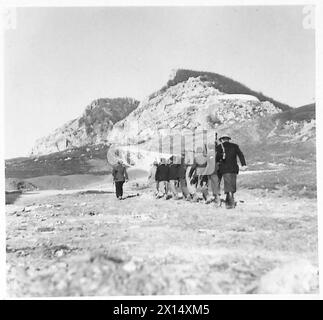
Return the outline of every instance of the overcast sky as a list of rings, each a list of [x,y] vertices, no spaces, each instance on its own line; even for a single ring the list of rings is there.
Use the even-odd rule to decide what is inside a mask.
[[[82,114],[85,107],[94,99],[102,97],[132,97],[141,99],[162,87],[166,82],[173,68],[186,68],[214,72],[228,76],[287,104],[296,107],[313,102],[315,95],[315,51],[314,30],[304,29],[302,7],[262,7],[138,8],[26,8],[17,10],[17,29],[5,31],[5,158],[28,155],[36,139],[48,134],[57,127]]]

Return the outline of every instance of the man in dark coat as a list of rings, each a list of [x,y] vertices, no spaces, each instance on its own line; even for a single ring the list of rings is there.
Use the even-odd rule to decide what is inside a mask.
[[[158,198],[160,198],[164,196],[165,195],[166,197],[168,193],[169,173],[169,168],[166,163],[166,159],[164,158],[162,158],[159,165],[158,166],[155,175],[155,180],[158,181],[159,187],[159,192],[157,195]]]
[[[239,172],[239,167],[237,161],[238,156],[242,166],[246,166],[245,158],[238,145],[230,142],[231,138],[228,136],[223,136],[219,139],[220,143],[217,148],[217,152],[216,159],[219,164],[219,178],[224,180],[224,192],[226,195],[226,208],[235,208],[234,194],[236,191],[236,183],[237,175]]]
[[[112,172],[113,178],[113,180],[115,184],[116,192],[116,197],[120,200],[122,199],[123,193],[123,184],[128,181],[128,175],[126,169],[121,160],[118,160],[116,167],[115,165]]]

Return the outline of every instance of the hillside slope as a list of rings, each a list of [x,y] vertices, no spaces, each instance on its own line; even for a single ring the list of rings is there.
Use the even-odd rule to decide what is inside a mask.
[[[200,77],[194,78],[192,77],[185,81],[161,90],[147,100],[141,102],[136,110],[130,113],[126,118],[115,124],[108,137],[108,142],[121,144],[132,143],[145,142],[159,134],[165,135],[169,135],[170,131],[189,130],[210,130],[219,128],[222,125],[231,125],[248,121],[271,114],[279,113],[281,110],[270,102],[266,101],[260,101],[257,97],[246,94],[227,94],[217,89],[208,81],[204,81]]]
[[[5,161],[5,172],[6,178],[10,178],[23,179],[44,176],[58,175],[61,176],[81,174],[108,174],[111,168],[107,163],[106,159],[107,149],[107,145],[103,144],[98,145],[77,147],[62,151],[36,157],[25,157],[9,159]]]
[[[104,143],[108,134],[112,128],[114,123],[118,122],[125,117],[138,106],[139,102],[130,98],[105,99],[101,98],[93,101],[90,105],[87,106],[83,114],[78,118],[70,121],[61,127],[56,129],[53,133],[36,141],[35,145],[31,152],[32,156],[42,155],[62,151],[72,147],[79,147],[91,144],[97,144]]]
[[[316,119],[316,107],[315,102],[311,104],[306,105],[296,108],[290,109],[284,112],[277,114],[274,118],[278,120],[282,123],[288,121],[298,121],[296,122],[305,121],[311,121],[312,119]]]
[[[188,70],[177,70],[165,86],[140,103],[137,109],[130,113],[126,118],[115,124],[108,137],[108,142],[112,144],[124,161],[136,166],[147,169],[154,160],[158,160],[160,151],[166,157],[175,154],[186,153],[187,161],[191,162],[195,148],[214,141],[215,134],[228,134],[232,136],[234,142],[241,144],[246,151],[249,163],[270,160],[288,162],[289,157],[296,155],[303,159],[315,153],[315,104],[293,109],[270,98],[266,101],[261,100],[264,96],[253,91],[235,81],[217,74],[192,71]],[[185,143],[181,137],[185,136]]]

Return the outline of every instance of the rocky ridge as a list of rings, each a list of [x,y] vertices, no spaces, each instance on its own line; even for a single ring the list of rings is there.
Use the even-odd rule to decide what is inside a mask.
[[[115,124],[108,137],[108,142],[121,144],[126,142],[131,143],[147,141],[158,132],[162,134],[166,134],[171,130],[192,130],[213,129],[223,124],[231,124],[246,121],[260,117],[281,112],[281,110],[268,101],[262,102],[254,96],[242,94],[226,94],[213,87],[210,82],[201,80],[201,76],[196,78],[190,78],[186,81],[177,84],[159,92],[148,99],[140,103],[137,109],[130,114],[126,118]]]
[[[105,99],[101,98],[93,101],[92,103],[88,105],[81,116],[68,122],[62,126],[58,128],[51,134],[36,141],[35,145],[31,152],[31,156],[35,156],[64,151],[69,148],[104,143],[108,134],[111,130],[114,124],[125,117],[138,106],[139,101],[131,98],[125,98]]]

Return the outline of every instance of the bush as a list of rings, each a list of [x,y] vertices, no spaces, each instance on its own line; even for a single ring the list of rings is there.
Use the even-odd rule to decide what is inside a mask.
[[[139,101],[129,98],[117,98],[113,99],[99,99],[92,102],[86,109],[83,115],[79,120],[79,126],[85,125],[85,130],[88,135],[92,134],[94,126],[99,128],[99,132],[104,133],[109,127],[109,122],[115,123],[123,119],[139,105]]]
[[[219,125],[223,123],[214,115],[208,115],[207,118],[207,123],[212,127],[216,126],[214,125]]]

